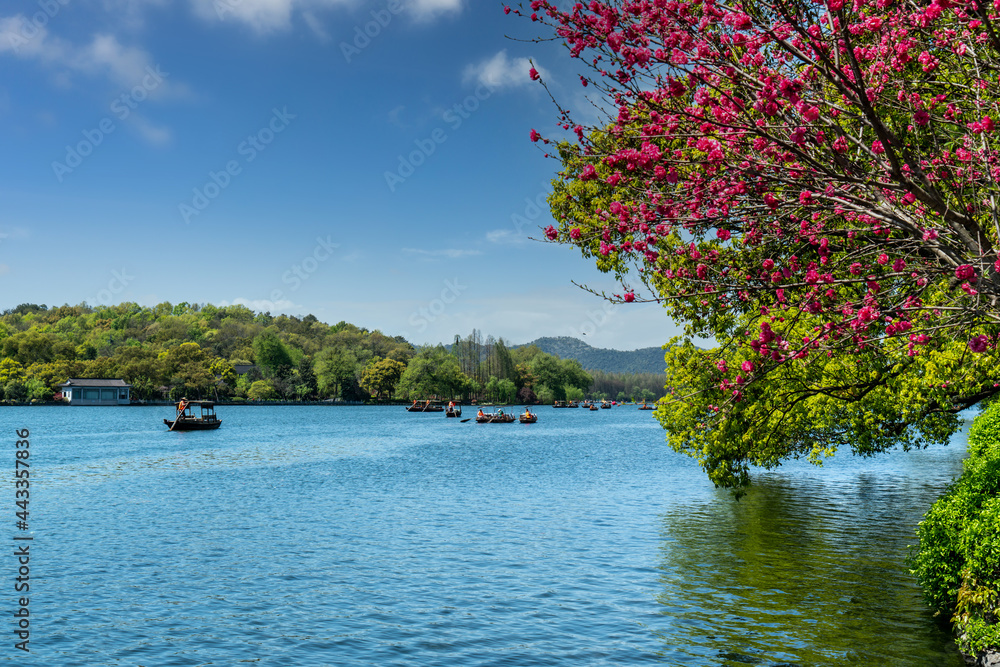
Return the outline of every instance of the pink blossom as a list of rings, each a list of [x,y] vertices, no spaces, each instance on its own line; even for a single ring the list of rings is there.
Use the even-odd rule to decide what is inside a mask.
[[[887,255],[883,253],[878,256],[877,260],[878,264],[883,265],[887,264],[889,259]]]
[[[743,372],[749,373],[753,372],[754,368],[754,364],[748,360],[744,360],[740,367]]]
[[[875,154],[881,154],[885,153],[885,148],[880,140],[876,140],[872,142],[871,149]]]
[[[533,67],[529,69],[529,75],[532,81],[533,80],[538,80],[539,78],[539,74],[537,70]]]
[[[545,228],[545,234],[548,239],[552,241],[556,240],[558,233],[554,226],[550,225]]]
[[[624,302],[633,302],[635,298],[634,293],[630,291],[631,292],[626,292],[623,297]]]
[[[769,258],[764,260],[763,259],[762,268],[767,271],[771,271],[774,268],[775,264],[772,259]]]
[[[532,129],[530,135],[530,139],[532,142],[536,142],[540,140],[541,139],[541,135],[534,129]]]
[[[716,235],[720,240],[725,241],[729,240],[731,238],[731,234],[728,230],[724,229],[719,229],[716,231]]]
[[[726,361],[723,359],[719,359],[715,364],[717,368],[720,372],[724,373],[728,372]]]
[[[570,231],[570,238],[574,240],[578,240],[582,234],[580,228],[576,227],[572,227]]]
[[[584,168],[580,174],[579,178],[583,181],[591,180],[597,178],[597,174],[595,169],[593,165],[588,164]]]
[[[971,351],[975,353],[984,353],[988,348],[988,339],[984,334],[971,339],[968,343],[968,346]]]
[[[918,126],[922,127],[928,125],[930,120],[930,116],[928,112],[924,110],[918,110],[914,115],[914,120]]]
[[[958,266],[955,270],[955,275],[958,279],[962,280],[966,280],[971,279],[975,277],[975,270],[973,266],[966,264]]]
[[[906,266],[906,262],[901,258],[894,261],[892,267],[894,271],[899,272],[904,270]]]

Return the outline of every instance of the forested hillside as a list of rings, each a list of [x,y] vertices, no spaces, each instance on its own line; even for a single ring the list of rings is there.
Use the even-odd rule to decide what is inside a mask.
[[[651,373],[663,375],[665,369],[664,352],[660,347],[650,347],[630,351],[596,348],[576,338],[568,337],[541,337],[527,344],[536,346],[545,352],[564,358],[577,359],[585,369],[605,371],[611,373]]]
[[[531,345],[509,350],[503,341],[474,332],[465,338],[456,337],[450,352],[442,346],[415,349],[407,340],[342,322],[330,326],[310,314],[302,318],[254,312],[241,305],[222,307],[185,303],[147,307],[128,302],[111,307],[23,305],[0,313],[0,399],[10,402],[51,400],[62,382],[70,378],[120,378],[132,385],[132,397],[142,400],[189,398],[390,400],[397,399],[457,398],[532,403],[583,397],[589,392],[607,392],[573,359],[560,359]],[[638,398],[651,396],[644,384],[614,379],[613,385]]]

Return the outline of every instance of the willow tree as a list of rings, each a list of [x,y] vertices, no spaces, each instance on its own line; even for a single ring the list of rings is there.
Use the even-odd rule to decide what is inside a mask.
[[[1000,141],[995,130],[1000,70],[999,2],[844,0],[647,0],[556,4],[532,1],[530,17],[563,42],[584,73],[579,79],[606,120],[588,126],[576,123],[570,110],[561,108],[556,139],[532,130],[530,137],[563,163],[550,202],[558,226],[545,230],[550,241],[574,245],[622,282],[622,292],[607,297],[623,302],[659,301],[687,334],[667,352],[668,394],[656,412],[674,449],[696,456],[718,486],[745,486],[751,466],[772,467],[793,456],[820,461],[841,446],[863,455],[945,441],[958,428],[958,412],[1000,392],[997,340],[1000,335],[1000,261],[997,256]],[[712,336],[718,346],[701,350],[690,341]]]

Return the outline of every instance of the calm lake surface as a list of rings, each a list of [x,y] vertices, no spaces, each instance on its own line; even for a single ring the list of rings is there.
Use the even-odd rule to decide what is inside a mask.
[[[757,477],[751,493],[741,501],[713,488],[694,461],[669,451],[652,413],[624,407],[598,411],[539,409],[539,424],[479,425],[393,407],[222,407],[218,432],[169,433],[161,422],[171,407],[58,407],[0,408],[7,478],[13,478],[14,428],[31,429],[31,654],[14,649],[15,557],[0,558],[0,607],[9,618],[0,628],[0,662],[28,665],[498,665],[884,665],[961,666],[948,632],[933,620],[903,562],[920,516],[960,470],[966,442],[962,434],[950,446],[863,460],[844,455],[819,468],[796,462]],[[16,534],[13,484],[6,484],[0,498],[8,513],[7,542]]]

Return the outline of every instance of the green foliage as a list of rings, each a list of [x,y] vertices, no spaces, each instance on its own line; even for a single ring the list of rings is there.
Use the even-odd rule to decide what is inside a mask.
[[[318,388],[322,396],[337,398],[344,398],[344,388],[350,385],[360,374],[363,368],[354,352],[348,349],[336,347],[332,347],[322,350],[316,357],[315,366]]]
[[[911,555],[912,571],[922,586],[928,603],[940,613],[951,614],[962,649],[966,654],[975,655],[987,648],[1000,646],[1000,593],[997,589],[997,581],[1000,576],[1000,436],[1000,403],[994,403],[976,419],[969,433],[969,454],[963,474],[931,508],[918,526],[919,547]]]
[[[217,307],[209,305],[164,303],[150,309],[131,302],[93,309],[85,305],[50,308],[26,304],[0,314],[0,393],[11,379],[26,384],[38,379],[52,394],[69,377],[118,377],[133,385],[132,395],[142,399],[247,396],[252,384],[267,374],[272,390],[285,397],[314,397],[318,392],[353,399],[365,397],[357,381],[365,364],[376,354],[404,363],[413,355],[413,348],[405,341],[344,323],[331,327],[313,317],[259,316],[244,306]],[[258,369],[237,377],[233,366],[257,358]],[[34,397],[44,393],[36,383],[29,393]],[[316,360],[315,371],[307,367],[310,360]],[[326,377],[316,377],[322,368]],[[13,394],[21,393],[15,384]]]
[[[289,369],[293,364],[291,356],[287,347],[273,331],[266,331],[253,339],[253,346],[255,362],[266,376],[272,377],[281,373],[283,369]]]
[[[990,390],[997,372],[997,352],[971,354],[964,343],[955,341],[927,347],[918,356],[908,356],[905,349],[891,351],[871,345],[852,354],[811,354],[808,360],[774,363],[757,355],[744,356],[729,345],[705,351],[688,342],[667,348],[668,401],[662,402],[656,414],[667,433],[667,441],[676,451],[695,456],[717,486],[740,488],[749,483],[750,467],[773,468],[790,458],[806,458],[817,465],[843,447],[865,457],[897,447],[907,450],[947,442],[960,423],[955,414],[969,403],[955,402],[955,391],[974,395],[988,378]],[[800,337],[810,336],[818,320],[803,314],[798,325]],[[739,319],[731,324],[732,335],[739,335]]]
[[[444,347],[440,346],[422,348],[410,361],[400,380],[399,387],[401,395],[413,400],[421,400],[433,397],[452,398],[470,390],[471,383],[470,378],[463,373],[456,357],[449,353]]]
[[[402,363],[393,359],[382,359],[378,357],[373,357],[363,370],[359,385],[377,399],[391,398],[396,386],[399,382],[406,366]]]
[[[268,380],[260,380],[253,383],[250,387],[247,393],[248,400],[269,400],[277,397],[277,393],[274,388]]]

